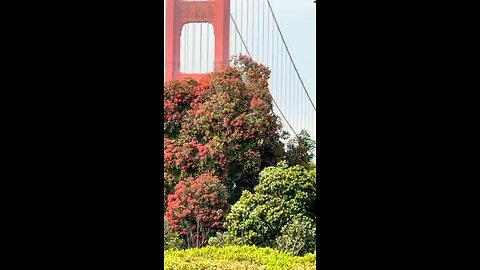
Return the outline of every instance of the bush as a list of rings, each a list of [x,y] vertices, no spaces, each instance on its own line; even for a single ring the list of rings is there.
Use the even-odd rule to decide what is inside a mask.
[[[247,245],[247,240],[246,242],[245,238],[235,237],[229,234],[225,233],[217,232],[217,236],[209,238],[208,243],[209,246],[221,247],[234,245],[239,246]]]
[[[303,216],[296,216],[291,222],[287,224],[283,227],[281,232],[281,236],[277,237],[276,243],[278,249],[286,252],[292,255],[296,256],[301,255],[315,251],[316,245],[316,226],[315,222],[311,218]]]
[[[269,200],[264,196],[245,191],[238,202],[232,208],[226,219],[225,225],[227,235],[232,238],[237,238],[244,239],[248,245],[267,246],[272,246],[276,237],[285,223],[293,213],[288,205],[280,199]]]
[[[178,233],[174,232],[166,219],[164,219],[164,250],[173,249],[183,249],[185,246],[185,242],[183,241]]]
[[[197,247],[205,245],[209,237],[214,234],[217,230],[222,228],[222,224],[229,207],[227,200],[227,193],[226,188],[218,178],[209,174],[204,174],[196,178],[188,178],[179,182],[176,186],[174,194],[168,195],[168,202],[166,214],[166,218],[174,231],[178,232],[186,241],[188,247],[192,246]]]
[[[296,209],[300,212],[305,211],[309,212],[310,217],[316,215],[312,210],[316,203],[316,180],[315,169],[309,171],[304,167],[296,165],[289,168],[286,162],[281,162],[275,167],[269,167],[264,169],[260,174],[260,183],[254,188],[255,193],[268,196],[271,198],[281,198],[297,205],[301,209]]]
[[[269,248],[261,248],[253,246],[228,246],[224,247],[209,247],[190,249],[178,251],[169,250],[164,252],[164,269],[169,270],[189,270],[193,269],[197,270],[208,269],[236,270],[240,269],[261,270],[259,269],[276,270],[290,269],[305,270],[311,270],[316,269],[316,254],[308,254],[302,257],[297,257]]]
[[[227,217],[224,225],[227,230],[226,234],[232,238],[243,238],[249,245],[268,246],[272,247],[277,245],[276,238],[282,235],[282,230],[296,216],[304,216],[310,218],[313,224],[315,223],[315,214],[312,210],[315,203],[316,194],[315,179],[315,175],[300,166],[296,166],[288,168],[285,162],[281,162],[277,167],[270,167],[263,170],[260,174],[260,182],[254,189],[255,193],[245,191],[238,202],[233,205],[231,210]]]

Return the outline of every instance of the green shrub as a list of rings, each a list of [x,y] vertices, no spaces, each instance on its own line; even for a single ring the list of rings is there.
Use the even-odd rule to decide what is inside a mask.
[[[168,222],[168,220],[164,219],[164,250],[173,249],[182,249],[185,247],[185,243],[178,233],[174,232]]]
[[[281,162],[275,167],[269,167],[264,169],[260,174],[260,183],[254,188],[255,193],[269,196],[273,198],[281,198],[296,204],[302,208],[297,211],[307,211],[311,215],[315,215],[314,211],[310,211],[314,208],[316,201],[316,169],[307,170],[305,167],[299,166],[288,167],[287,162]]]
[[[315,251],[316,245],[316,226],[314,220],[308,217],[302,216],[297,216],[289,223],[282,228],[281,234],[276,240],[277,248],[281,250],[291,254],[295,256],[301,255]]]
[[[261,248],[253,246],[228,246],[224,247],[210,247],[196,248],[176,251],[168,250],[164,252],[164,269],[171,270],[188,270],[193,269],[197,270],[208,269],[236,270],[240,269],[261,270],[281,270],[285,269],[294,270],[311,270],[316,269],[316,254],[308,254],[302,257],[295,256],[276,250],[269,248]]]
[[[282,235],[282,230],[295,216],[304,216],[309,218],[315,223],[314,207],[316,196],[315,176],[313,172],[299,166],[289,167],[283,162],[276,167],[269,167],[263,170],[260,174],[260,182],[255,188],[254,193],[245,191],[238,202],[233,205],[231,211],[227,216],[224,225],[227,230],[227,235],[234,238],[241,238],[245,240],[247,244],[261,246],[266,246],[273,247],[277,245],[276,238]]]
[[[218,232],[217,233],[215,237],[210,237],[208,241],[208,245],[210,246],[221,247],[233,245],[240,246],[247,245],[247,242],[245,238],[237,237],[235,237],[230,234]]]
[[[232,207],[231,211],[227,216],[225,223],[225,227],[228,235],[234,238],[240,238],[245,240],[247,244],[261,246],[274,246],[274,242],[276,238],[280,233],[284,225],[297,213],[295,204],[285,201],[281,198],[274,198],[245,191],[239,201]]]

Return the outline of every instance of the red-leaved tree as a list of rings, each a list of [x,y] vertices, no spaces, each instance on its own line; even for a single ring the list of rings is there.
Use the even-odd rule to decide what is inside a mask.
[[[206,76],[200,82],[190,79],[176,80],[164,85],[164,176],[165,190],[167,195],[172,193],[176,184],[187,177],[195,177],[205,173],[210,173],[219,177],[227,187],[229,194],[229,201],[232,205],[239,197],[243,189],[252,189],[258,182],[258,173],[265,167],[275,165],[280,159],[283,153],[283,146],[280,141],[281,133],[281,125],[279,119],[273,112],[272,99],[268,87],[270,72],[266,67],[253,61],[248,57],[240,55],[234,59],[233,65],[216,71]]]
[[[218,178],[209,174],[203,174],[195,178],[189,177],[181,181],[175,186],[175,190],[173,194],[168,195],[168,203],[165,216],[173,230],[179,232],[181,236],[185,239],[189,247],[197,247],[204,246],[207,242],[209,237],[222,228],[224,219],[229,208],[227,201],[227,189]]]

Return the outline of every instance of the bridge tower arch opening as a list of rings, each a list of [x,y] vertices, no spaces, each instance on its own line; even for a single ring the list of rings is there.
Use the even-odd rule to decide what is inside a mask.
[[[186,35],[185,29],[187,29],[186,25],[191,24],[201,24],[206,23],[212,26],[214,39],[214,53],[213,57],[214,63],[214,68],[219,68],[229,63],[230,9],[230,0],[166,0],[166,20],[165,24],[166,28],[165,47],[165,73],[164,82],[187,77],[191,77],[198,80],[206,74],[204,73],[193,73],[194,69],[185,69],[186,65],[180,61],[187,61],[188,54],[182,55],[181,48],[182,42],[182,34],[184,40]],[[194,39],[193,43],[197,42]]]

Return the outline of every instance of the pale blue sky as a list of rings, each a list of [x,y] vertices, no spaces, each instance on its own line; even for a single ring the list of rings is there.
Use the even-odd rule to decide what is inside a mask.
[[[311,0],[270,0],[273,9],[287,44],[308,91],[312,98],[315,96],[316,78],[315,72],[316,64],[316,4]]]
[[[306,88],[316,107],[316,17],[316,4],[311,0],[270,0],[271,4],[286,43],[304,83]],[[305,127],[314,140],[316,137],[316,120],[315,112],[306,100],[306,95],[302,92],[303,102],[293,101],[289,101],[290,106],[306,106],[309,108],[299,114],[307,114],[306,122],[296,119],[297,110],[293,110],[287,118],[297,132],[302,128]],[[284,110],[288,112],[290,110],[281,108],[283,112]],[[291,131],[286,127],[285,128],[291,133]]]

